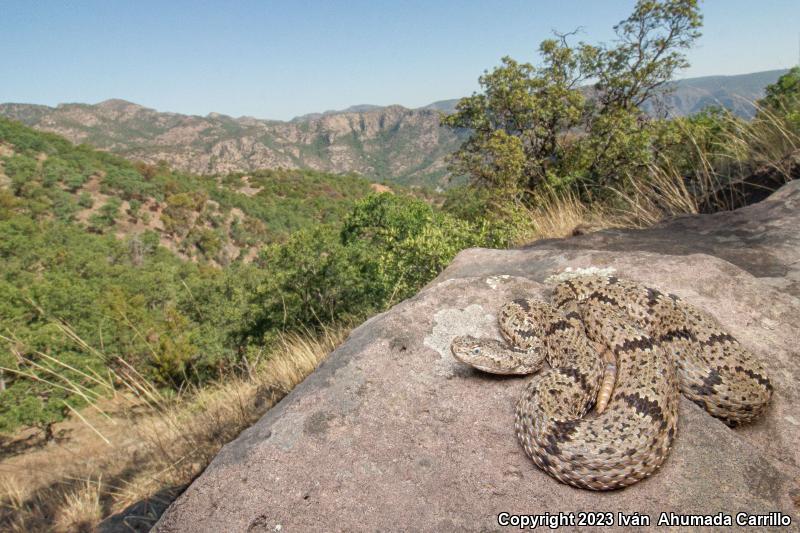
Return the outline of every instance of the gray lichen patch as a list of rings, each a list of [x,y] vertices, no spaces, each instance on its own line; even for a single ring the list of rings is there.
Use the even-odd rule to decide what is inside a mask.
[[[592,267],[580,268],[567,267],[562,271],[545,278],[545,282],[555,284],[565,280],[572,279],[583,276],[596,275],[606,276],[615,273],[617,270],[612,267],[604,267],[604,268],[593,266]]]
[[[431,333],[424,338],[424,345],[438,352],[441,357],[436,363],[435,372],[440,375],[451,373],[452,367],[456,362],[450,352],[450,345],[455,337],[465,335],[480,337],[500,338],[496,315],[487,312],[481,305],[472,304],[463,309],[451,308],[445,308],[437,312],[434,317],[434,325]]]
[[[486,278],[486,283],[490,288],[495,289],[501,284],[509,280],[512,277],[509,275],[504,275],[492,276]]]

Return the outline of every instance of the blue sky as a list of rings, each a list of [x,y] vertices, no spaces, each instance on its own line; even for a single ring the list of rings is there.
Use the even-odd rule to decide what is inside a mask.
[[[590,42],[608,41],[613,37],[612,26],[631,12],[634,0],[422,1],[202,1],[60,1],[0,0],[0,102],[23,102],[53,105],[62,102],[97,102],[110,98],[122,98],[164,111],[204,115],[213,111],[236,116],[283,119],[310,112],[344,108],[354,104],[398,104],[413,107],[470,94],[478,88],[477,79],[483,70],[497,65],[504,54],[525,61],[535,61],[537,44],[555,29],[562,31],[583,27],[580,39]],[[701,5],[705,18],[703,37],[689,54],[692,65],[681,77],[743,73],[789,67],[797,63],[800,32],[800,0],[708,0]]]

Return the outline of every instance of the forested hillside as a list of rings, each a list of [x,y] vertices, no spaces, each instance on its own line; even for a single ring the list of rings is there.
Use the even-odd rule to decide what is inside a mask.
[[[358,177],[302,171],[271,171],[203,177],[173,171],[166,167],[134,163],[0,118],[0,291],[4,296],[0,304],[0,432],[8,432],[23,424],[45,427],[102,392],[109,371],[122,380],[132,372],[156,388],[176,391],[245,370],[281,331],[314,328],[349,317],[361,317],[407,295],[436,274],[459,249],[499,238],[485,227],[455,220],[429,203],[402,192],[373,194],[369,183]]]
[[[232,337],[240,325],[241,310],[232,315],[256,269],[249,264],[262,246],[280,242],[299,229],[340,220],[356,201],[370,191],[368,183],[356,177],[323,175],[309,171],[273,171],[208,178],[173,172],[166,168],[131,164],[121,158],[74,145],[55,135],[37,132],[3,118],[0,122],[0,262],[2,268],[0,314],[3,401],[0,405],[0,432],[21,424],[46,423],[58,419],[65,411],[64,401],[80,400],[82,395],[63,387],[68,379],[80,386],[85,373],[104,374],[111,359],[119,357],[157,381],[168,384],[204,379],[234,364],[237,357]],[[59,379],[33,380],[24,378],[50,364],[63,371]],[[67,325],[89,344],[105,351],[87,353],[60,328]]]
[[[370,190],[369,183],[355,176],[322,174],[312,171],[262,171],[203,177],[173,171],[167,167],[133,163],[83,146],[77,147],[57,136],[37,133],[11,121],[0,119],[0,140],[4,145],[4,177],[14,194],[28,200],[33,217],[49,213],[60,221],[78,223],[95,234],[114,234],[118,236],[141,234],[141,238],[157,241],[183,256],[226,264],[238,258],[251,257],[254,244],[280,241],[296,229],[341,218],[356,198],[366,195]]]

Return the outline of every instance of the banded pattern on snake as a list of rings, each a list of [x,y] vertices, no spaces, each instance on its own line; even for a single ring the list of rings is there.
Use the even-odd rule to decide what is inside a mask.
[[[521,298],[502,306],[499,319],[501,331],[508,343],[466,336],[455,338],[450,348],[457,359],[486,372],[502,374],[528,374],[540,370],[546,360],[550,368],[535,376],[517,403],[515,429],[520,443],[536,465],[559,481],[584,489],[607,490],[625,487],[653,474],[666,459],[677,430],[679,392],[731,426],[751,421],[763,413],[772,396],[772,386],[762,365],[728,333],[724,331],[711,316],[676,297],[642,285],[610,276],[591,275],[565,280],[555,287],[552,304]],[[602,387],[611,400],[602,412],[589,413]],[[616,364],[606,364],[599,353],[609,350]],[[616,366],[616,384],[602,377]]]

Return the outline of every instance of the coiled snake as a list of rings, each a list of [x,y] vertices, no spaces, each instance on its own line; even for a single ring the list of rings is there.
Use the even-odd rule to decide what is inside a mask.
[[[606,490],[625,487],[651,475],[662,464],[670,450],[677,428],[678,391],[730,426],[748,422],[762,414],[771,399],[772,387],[761,364],[709,315],[671,295],[616,277],[591,275],[565,280],[555,287],[552,304],[520,298],[505,305],[500,312],[500,329],[508,343],[471,337],[457,337],[450,347],[456,359],[487,372],[503,374],[525,374],[538,371],[547,359],[550,368],[536,375],[517,403],[515,428],[519,441],[536,465],[559,481],[585,489]],[[599,409],[586,416],[597,400]]]

